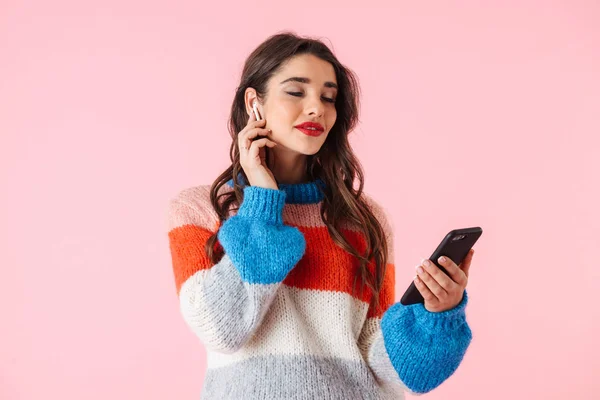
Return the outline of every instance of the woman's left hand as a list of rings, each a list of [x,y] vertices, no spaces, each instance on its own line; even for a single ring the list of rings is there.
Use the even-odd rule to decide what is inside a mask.
[[[421,260],[421,265],[417,266],[417,275],[415,278],[415,284],[425,301],[424,305],[427,310],[431,312],[442,312],[456,307],[461,301],[463,297],[463,292],[467,285],[469,271],[474,252],[472,248],[458,267],[453,261],[446,257],[444,261],[438,260],[438,263],[444,267],[450,276],[446,275],[435,263],[425,259]]]

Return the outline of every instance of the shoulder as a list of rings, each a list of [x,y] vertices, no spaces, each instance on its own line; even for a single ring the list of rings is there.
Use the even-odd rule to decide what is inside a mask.
[[[374,196],[363,191],[361,197],[373,213],[375,217],[379,221],[387,234],[393,228],[393,224],[390,212],[383,204],[380,200],[374,197]]]
[[[384,203],[372,195],[363,192],[361,195],[363,199],[381,225],[385,236],[385,240],[387,244],[387,266],[385,270],[385,274],[382,288],[380,294],[382,301],[383,310],[387,309],[394,302],[395,290],[395,256],[394,233],[395,229],[391,215]]]
[[[394,258],[394,246],[395,226],[391,215],[387,208],[383,204],[383,203],[372,196],[363,192],[361,196],[374,215],[374,216],[379,222],[384,232],[388,246],[388,253],[391,260]]]
[[[176,193],[169,199],[167,208],[168,230],[188,224],[191,224],[209,229],[213,229],[218,222],[218,216],[213,207],[210,198],[211,184],[204,184],[185,188]],[[219,193],[229,190],[229,186],[225,185],[219,189]]]

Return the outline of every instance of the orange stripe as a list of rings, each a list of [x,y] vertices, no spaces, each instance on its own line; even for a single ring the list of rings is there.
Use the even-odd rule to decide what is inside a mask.
[[[288,275],[283,283],[298,288],[346,292],[366,302],[370,300],[372,292],[367,286],[363,289],[362,297],[358,285],[355,294],[351,293],[354,277],[358,271],[359,261],[335,244],[326,227],[297,227],[305,236],[307,252],[292,271]],[[380,306],[378,310],[369,310],[369,316],[380,316],[393,303],[394,293],[394,267],[393,260],[388,260],[387,268],[382,289],[380,295]],[[366,247],[366,243],[361,233],[347,229],[341,229],[341,233],[350,244],[362,254]],[[367,265],[372,273],[375,266],[373,261]],[[357,279],[357,284],[361,281]]]
[[[213,265],[205,253],[204,246],[207,241],[213,232],[201,227],[194,225],[185,225],[172,229],[168,234],[172,261],[172,265],[175,279],[177,294],[179,294],[181,287],[186,280],[198,271],[211,268]],[[220,246],[217,240],[217,252]]]
[[[359,265],[358,260],[336,245],[330,236],[326,227],[298,227],[306,239],[306,251],[303,257],[282,282],[287,285],[303,289],[310,289],[345,292],[352,295],[352,284]],[[193,225],[185,225],[172,229],[169,233],[169,237],[173,269],[178,294],[183,283],[197,271],[211,268],[212,264],[204,252],[204,245],[212,233],[207,229]],[[384,282],[380,295],[380,306],[378,310],[369,309],[368,317],[381,316],[386,309],[393,303],[394,295],[394,265],[393,260],[388,260]],[[341,233],[361,255],[367,245],[360,232],[342,228]],[[365,286],[361,297],[359,286],[360,280],[358,278],[356,292],[354,296],[366,302],[371,299],[371,290]],[[368,266],[372,273],[375,268],[372,260]]]
[[[379,296],[379,306],[375,309],[369,306],[367,317],[381,317],[386,310],[394,303],[395,289],[395,266],[393,262],[388,262]]]

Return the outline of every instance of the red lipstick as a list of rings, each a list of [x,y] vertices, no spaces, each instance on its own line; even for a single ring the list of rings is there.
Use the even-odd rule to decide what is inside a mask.
[[[318,136],[324,133],[324,129],[322,125],[318,123],[312,122],[305,122],[303,123],[295,126],[295,129],[296,128],[305,134],[309,135],[310,136]]]

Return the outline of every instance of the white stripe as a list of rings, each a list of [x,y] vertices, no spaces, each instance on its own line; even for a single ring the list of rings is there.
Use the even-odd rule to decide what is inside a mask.
[[[233,311],[244,311],[251,315],[243,315],[249,320],[260,319],[267,310],[263,303],[268,303],[276,290],[279,283],[273,284],[250,284],[241,281],[238,274],[228,256],[224,255],[220,262],[212,268],[198,271],[183,283],[180,292],[180,310],[186,323],[190,328],[202,341],[208,349],[226,349],[237,332],[222,332],[223,324],[217,321],[222,318],[223,313],[229,313],[232,307],[237,307],[235,303],[245,302],[243,310],[237,309]],[[222,298],[214,297],[220,295],[221,291],[230,298]],[[239,327],[243,329],[245,321],[239,320]],[[207,290],[214,292],[209,297]],[[229,327],[235,327],[236,323],[231,323]],[[238,281],[231,281],[233,275]],[[225,317],[233,318],[232,314]],[[210,297],[210,302],[205,301]],[[220,282],[221,286],[215,284]]]
[[[232,354],[223,354],[207,350],[207,360],[208,368],[217,368],[256,356],[277,355],[309,355],[329,357],[336,357],[353,361],[365,361],[357,344],[368,310],[368,303],[353,297],[349,293],[296,288],[283,284],[278,290],[275,298],[257,331],[242,349]]]
[[[378,332],[380,332],[381,318],[379,317],[369,317],[365,322],[361,334],[359,338],[360,348],[362,354],[365,360],[367,359],[369,350],[375,339]]]

